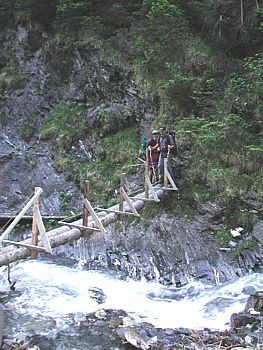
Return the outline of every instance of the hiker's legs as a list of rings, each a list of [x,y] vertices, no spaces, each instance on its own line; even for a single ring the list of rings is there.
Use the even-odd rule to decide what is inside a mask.
[[[153,166],[151,163],[149,171],[149,176],[150,182],[153,182],[154,173],[153,172]]]
[[[154,182],[158,181],[159,177],[158,176],[158,160],[157,160],[155,161],[154,162],[154,177],[153,178]]]
[[[151,183],[156,182],[157,180],[157,163],[159,162],[155,161],[152,161],[154,160],[150,159],[149,170],[149,176]]]
[[[158,171],[159,181],[163,181],[164,177],[164,158],[162,152],[159,157],[158,166]]]

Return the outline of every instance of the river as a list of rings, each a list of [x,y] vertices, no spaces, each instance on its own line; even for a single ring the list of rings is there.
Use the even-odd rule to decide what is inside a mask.
[[[156,282],[125,280],[121,279],[116,273],[82,269],[81,265],[72,260],[52,256],[41,258],[37,260],[26,260],[13,265],[10,274],[11,280],[16,282],[14,291],[9,291],[9,284],[7,280],[7,268],[1,268],[0,283],[6,318],[5,327],[5,334],[12,338],[24,338],[26,334],[35,334],[36,328],[40,328],[40,334],[49,336],[61,330],[65,333],[72,328],[72,322],[76,324],[85,318],[85,314],[102,309],[122,309],[138,321],[147,321],[160,328],[174,328],[183,327],[195,329],[208,328],[223,330],[228,328],[231,314],[243,310],[248,297],[244,292],[244,287],[252,286],[259,290],[263,288],[263,274],[254,273],[230,282],[214,286],[204,285],[197,281],[190,281],[188,285],[180,288],[163,286]],[[106,296],[105,301],[99,304],[89,293],[89,289],[94,287],[100,288]],[[64,341],[63,346],[56,349],[73,350],[71,342]],[[76,347],[73,349],[82,349],[82,347]]]

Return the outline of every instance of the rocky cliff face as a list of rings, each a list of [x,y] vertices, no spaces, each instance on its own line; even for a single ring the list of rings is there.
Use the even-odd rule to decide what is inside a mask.
[[[52,141],[42,141],[39,136],[44,117],[63,101],[73,101],[85,103],[86,108],[85,121],[88,133],[82,140],[78,140],[69,150],[89,163],[94,157],[94,140],[103,135],[104,130],[91,138],[93,130],[102,128],[104,122],[98,109],[106,105],[114,119],[108,132],[113,132],[130,125],[141,125],[143,129],[148,127],[147,122],[153,111],[141,97],[135,86],[130,74],[101,59],[95,48],[88,44],[77,42],[73,45],[56,41],[38,28],[27,28],[20,26],[18,28],[6,30],[1,39],[2,50],[0,54],[0,63],[2,68],[15,66],[16,77],[9,84],[7,80],[1,80],[0,134],[0,212],[14,212],[19,210],[38,185],[45,190],[41,200],[41,211],[45,214],[61,214],[62,210],[81,211],[82,196],[80,188],[63,174],[56,171],[53,166],[53,161],[56,157],[56,148],[52,146]],[[217,283],[234,278],[262,266],[262,245],[256,245],[253,249],[240,252],[234,256],[227,250],[220,250],[220,245],[215,237],[217,232],[224,228],[224,224],[216,222],[216,209],[209,212],[201,210],[194,218],[184,217],[175,211],[153,213],[145,208],[144,217],[140,222],[124,221],[111,227],[106,237],[94,233],[90,239],[75,243],[72,250],[68,247],[56,249],[58,253],[67,251],[67,255],[80,259],[90,267],[113,268],[135,278],[158,279],[161,283],[182,285],[192,278],[202,279],[210,283]],[[32,133],[28,138],[24,126],[29,126]],[[135,178],[128,178],[131,183]]]
[[[19,26],[15,29],[7,29],[1,39],[1,47],[0,60],[1,68],[12,70],[13,77],[11,83],[2,78],[1,87],[0,125],[1,129],[0,158],[0,185],[1,189],[0,200],[0,212],[14,212],[21,208],[24,202],[33,191],[35,186],[41,186],[44,190],[42,201],[42,212],[46,214],[57,214],[67,210],[79,211],[82,196],[79,187],[63,175],[55,170],[52,163],[56,155],[55,149],[51,150],[52,140],[47,142],[39,139],[39,133],[44,117],[57,105],[64,101],[83,102],[86,106],[86,126],[89,131],[94,127],[100,128],[102,122],[98,112],[101,105],[105,105],[115,119],[113,124],[116,129],[133,124],[146,112],[146,108],[139,96],[130,77],[111,65],[101,60],[95,49],[88,44],[77,42],[75,44],[59,43],[37,27],[29,28]],[[86,137],[75,144],[71,151],[81,157],[88,162],[93,158],[93,150],[90,139]],[[26,128],[30,129],[31,135],[27,138]]]
[[[178,215],[177,210],[165,210],[146,205],[139,219],[130,220],[123,216],[119,221],[107,228],[107,234],[94,233],[68,245],[56,248],[56,254],[61,254],[78,260],[80,264],[89,268],[112,269],[120,273],[125,279],[127,275],[136,280],[144,279],[149,280],[155,280],[165,285],[183,286],[191,280],[200,280],[205,283],[216,285],[245,275],[250,272],[262,270],[263,242],[260,234],[262,227],[262,222],[255,225],[253,232],[244,233],[222,246],[219,238],[220,232],[224,227],[224,216],[221,209],[213,205],[203,206],[203,210],[191,215]],[[250,241],[255,240],[252,247],[238,251],[238,245],[245,241]],[[161,207],[167,199],[162,199],[162,204],[156,204]],[[179,195],[176,199],[180,202]]]

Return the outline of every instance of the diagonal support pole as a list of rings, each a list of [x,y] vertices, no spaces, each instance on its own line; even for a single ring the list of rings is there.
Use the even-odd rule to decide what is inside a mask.
[[[154,189],[150,180],[149,175],[145,175],[145,180],[148,186],[148,188],[151,194],[152,194],[155,201],[156,202],[160,202],[160,200],[157,195]]]
[[[38,246],[38,236],[39,232],[37,224],[35,215],[34,213],[37,208],[39,208],[40,204],[40,196],[37,196],[34,201],[33,205],[32,230],[31,242],[33,246]],[[38,255],[38,251],[36,250],[31,250],[30,254],[32,259],[36,259]],[[35,193],[38,191],[39,187],[35,187]]]
[[[35,217],[36,222],[39,232],[43,245],[47,253],[52,253],[52,251],[50,243],[48,237],[47,238],[45,227],[40,213],[39,208],[35,207],[33,210],[33,214]]]
[[[140,215],[137,211],[133,204],[132,203],[126,192],[122,186],[121,191],[123,196],[125,200],[128,204],[131,210],[135,216],[139,217]]]
[[[3,233],[0,237],[0,243],[5,239],[22,217],[33,204],[35,200],[43,191],[43,189],[42,188],[38,188],[34,195],[24,207],[12,222]]]
[[[172,187],[174,190],[178,190],[178,189],[173,180],[167,168],[164,169],[165,174],[169,181],[172,186]]]
[[[149,189],[148,184],[146,180],[146,178],[149,174],[149,157],[148,148],[146,151],[145,171],[145,181],[144,185],[145,189],[145,198],[149,198]]]
[[[99,228],[101,232],[105,234],[107,232],[101,222],[99,218],[95,212],[87,198],[84,199],[84,204],[88,210],[97,226],[97,228]]]

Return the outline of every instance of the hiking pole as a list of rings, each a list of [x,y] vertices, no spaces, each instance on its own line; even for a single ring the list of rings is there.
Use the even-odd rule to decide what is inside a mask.
[[[153,175],[152,182],[156,182],[156,174],[154,165],[152,159],[152,151],[150,147],[149,151],[150,155],[151,166]]]
[[[142,163],[146,163],[146,161],[138,157],[137,159],[141,161]]]

